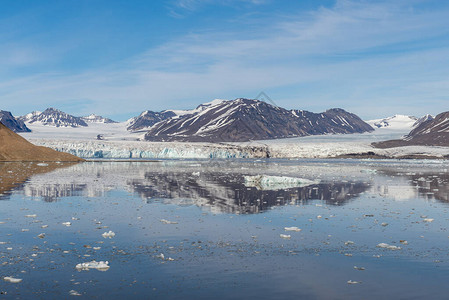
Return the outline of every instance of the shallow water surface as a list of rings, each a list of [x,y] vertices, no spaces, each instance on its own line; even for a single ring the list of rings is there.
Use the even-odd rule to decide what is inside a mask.
[[[0,163],[0,276],[23,279],[17,283],[1,280],[0,290],[5,298],[18,299],[85,297],[103,299],[124,298],[189,299],[236,299],[249,298],[270,299],[361,299],[412,298],[447,299],[449,272],[448,253],[449,163],[438,161],[273,160],[215,161],[112,162],[89,162],[73,165],[56,164]],[[109,269],[76,269],[77,264],[94,261],[108,261]],[[112,237],[102,236],[110,230],[116,234]]]

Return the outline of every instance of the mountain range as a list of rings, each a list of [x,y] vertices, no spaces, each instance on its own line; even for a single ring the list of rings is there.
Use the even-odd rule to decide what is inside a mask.
[[[436,125],[426,130],[420,130],[424,124],[428,124],[445,114],[435,117],[428,115],[418,118],[412,116],[398,115],[382,119],[371,120],[364,122],[357,116],[342,109],[330,109],[320,114],[302,110],[289,110],[258,100],[239,98],[234,100],[222,100],[218,99],[211,102],[202,104],[192,110],[167,110],[159,112],[144,111],[140,115],[118,125],[125,132],[143,132],[147,141],[219,142],[241,142],[255,140],[273,139],[337,133],[342,134],[370,132],[375,129],[386,130],[396,130],[410,133],[403,139],[373,144],[377,147],[389,147],[393,145],[402,145],[421,144],[444,145],[443,133],[436,134],[435,131],[441,130],[440,126]],[[23,116],[14,118],[9,112],[0,111],[0,121],[15,132],[29,132],[28,124],[33,129],[35,125],[57,127],[89,127],[89,124],[110,124],[119,122],[93,114],[83,117],[77,117],[66,113],[54,108],[48,108],[42,112],[36,111]],[[100,130],[104,127],[96,127],[90,130]],[[439,140],[431,142],[432,138]]]
[[[373,143],[374,146],[380,148],[386,148],[406,146],[440,146],[449,147],[449,111],[438,114],[438,115],[434,117],[425,116],[409,134],[402,139],[385,141],[377,143]]]
[[[321,113],[316,113],[300,110],[287,110],[259,100],[240,98],[232,101],[220,100],[199,106],[193,113],[167,119],[157,123],[149,129],[145,136],[145,140],[152,141],[177,141],[200,142],[242,142],[246,141],[294,137],[312,135],[342,133],[360,133],[373,131],[374,129],[355,115],[347,112],[342,109],[331,109]]]

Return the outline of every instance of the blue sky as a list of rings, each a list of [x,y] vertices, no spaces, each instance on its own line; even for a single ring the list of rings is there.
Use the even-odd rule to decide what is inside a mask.
[[[75,115],[95,113],[121,120],[137,115],[143,110],[184,109],[215,99],[254,98],[263,90],[280,106],[319,112],[334,107],[341,107],[366,119],[402,114],[421,116],[427,113],[436,114],[449,109],[449,1],[400,0],[376,1],[342,0],[335,1],[301,0],[215,0],[119,1],[107,0],[27,1],[5,0],[0,2],[0,108],[19,115],[52,106]]]

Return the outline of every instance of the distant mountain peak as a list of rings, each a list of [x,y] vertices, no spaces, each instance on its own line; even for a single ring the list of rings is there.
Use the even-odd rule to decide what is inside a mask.
[[[78,127],[82,126],[84,127],[88,126],[86,122],[81,118],[73,116],[55,108],[51,107],[41,112],[36,111],[21,117],[19,119],[25,122],[30,124],[39,123],[43,125],[58,127]]]
[[[83,119],[85,122],[90,123],[119,123],[111,119],[107,118],[94,114],[90,114],[90,115],[82,117],[80,118]]]
[[[416,126],[403,139],[397,140],[391,140],[372,144],[380,148],[385,148],[417,145],[428,146],[438,146],[449,147],[449,111],[438,114],[438,115],[434,117],[430,115],[426,115],[416,121]]]
[[[378,119],[366,121],[369,124],[374,128],[384,128],[398,130],[403,130],[407,131],[414,127],[416,122],[417,122],[418,118],[411,116],[403,115],[399,114],[395,114],[395,115],[381,119]]]

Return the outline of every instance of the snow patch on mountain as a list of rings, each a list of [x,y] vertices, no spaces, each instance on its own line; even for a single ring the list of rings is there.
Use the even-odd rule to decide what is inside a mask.
[[[413,116],[399,115],[395,115],[393,116],[381,119],[369,120],[364,122],[370,124],[373,128],[377,129],[381,128],[384,129],[399,130],[410,131],[415,125],[415,124],[418,120],[419,119]]]
[[[88,116],[81,117],[85,122],[90,123],[119,123],[115,121],[108,118],[103,117],[95,114],[91,114]]]

